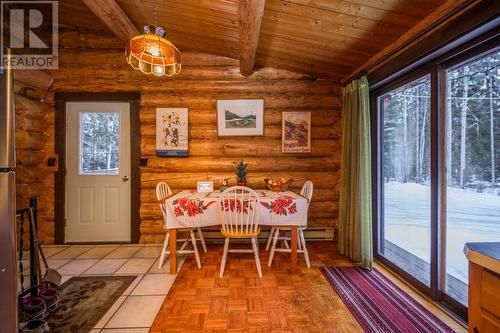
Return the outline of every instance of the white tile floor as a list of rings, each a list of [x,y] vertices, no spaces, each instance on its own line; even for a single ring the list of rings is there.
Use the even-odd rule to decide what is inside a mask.
[[[61,245],[44,246],[44,252],[48,259],[49,266],[58,270],[63,276],[63,283],[74,276],[105,275],[133,275],[138,276],[95,326],[91,333],[137,333],[148,332],[170,289],[174,282],[176,275],[168,274],[169,263],[167,258],[162,268],[158,270],[158,265],[161,247],[148,245],[128,245],[73,245],[69,246]],[[26,260],[24,264],[25,280],[24,286],[29,285],[29,265]],[[183,258],[178,258],[179,270],[183,262]],[[30,255],[26,253],[25,259]]]

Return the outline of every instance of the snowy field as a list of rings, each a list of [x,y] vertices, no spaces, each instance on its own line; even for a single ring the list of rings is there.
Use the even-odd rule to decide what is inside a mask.
[[[485,242],[500,241],[500,196],[489,193],[477,193],[477,191],[448,188],[447,227],[447,244],[446,271],[464,283],[468,282],[468,264],[463,252],[464,244],[468,242]],[[385,238],[393,243],[430,263],[430,186],[413,183],[404,183],[390,182],[385,184]]]

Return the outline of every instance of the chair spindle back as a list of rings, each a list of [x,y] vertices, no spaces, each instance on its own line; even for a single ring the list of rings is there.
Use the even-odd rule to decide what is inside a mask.
[[[157,184],[156,189],[156,193],[157,199],[165,221],[166,223],[167,213],[167,209],[166,198],[171,197],[172,193],[171,189],[168,184],[164,182],[161,182]]]
[[[257,216],[260,202],[258,194],[253,190],[244,186],[232,186],[221,193],[222,227],[223,232],[238,235],[252,234],[258,230],[258,223]]]
[[[309,180],[305,182],[300,192],[300,195],[307,199],[309,205],[311,201],[313,192],[313,183]]]

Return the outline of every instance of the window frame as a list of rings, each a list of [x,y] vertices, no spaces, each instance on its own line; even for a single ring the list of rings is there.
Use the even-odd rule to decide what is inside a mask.
[[[428,296],[435,297],[437,288],[437,282],[434,278],[437,267],[433,259],[437,254],[437,249],[433,244],[433,237],[436,233],[437,223],[436,217],[434,213],[434,200],[435,194],[433,189],[436,187],[434,176],[436,170],[434,154],[436,154],[433,142],[437,136],[436,129],[433,125],[436,112],[435,111],[436,102],[435,93],[436,90],[435,65],[425,65],[413,71],[401,78],[379,88],[371,92],[371,103],[372,125],[372,143],[372,162],[372,169],[375,176],[372,177],[373,193],[373,248],[374,258],[407,280],[421,292]],[[430,286],[428,286],[409,273],[394,264],[380,253],[380,240],[383,239],[384,193],[383,178],[384,180],[384,173],[382,165],[383,161],[383,115],[380,111],[379,98],[380,97],[398,88],[426,76],[429,76],[431,89],[430,110],[430,118],[431,164],[430,168],[431,174],[431,217],[430,226],[431,230],[430,251],[431,264],[430,267]]]
[[[445,306],[461,318],[466,320],[468,308],[445,292],[446,276],[446,235],[447,221],[446,217],[447,207],[447,182],[446,173],[447,169],[446,162],[446,135],[442,135],[440,139],[440,151],[441,155],[440,162],[441,166],[439,170],[441,177],[440,186],[441,196],[440,211],[442,222],[440,227],[441,231],[439,242],[440,242],[440,250],[441,254],[439,258],[440,271],[439,278],[438,300]],[[442,122],[440,127],[441,133],[446,133],[446,123],[445,119],[446,115],[446,71],[450,68],[476,60],[491,53],[500,51],[500,38],[497,37],[482,43],[473,48],[469,48],[466,52],[455,53],[445,58],[440,65],[440,86],[442,87],[439,92],[441,101],[439,114],[441,114]]]
[[[120,153],[122,134],[121,128],[122,120],[122,115],[120,112],[98,111],[86,111],[84,112],[79,112],[78,119],[79,117],[79,141],[80,139],[79,146],[79,176],[120,176],[120,165],[121,153]],[[83,172],[83,161],[82,157],[86,154],[83,151],[82,128],[82,116],[84,113],[93,114],[109,114],[113,113],[118,115],[118,122],[119,120],[118,127],[118,145],[117,149],[118,153],[118,167],[116,172],[99,172],[95,172],[96,170],[94,169],[90,172]]]
[[[460,303],[445,292],[446,220],[446,195],[447,191],[446,174],[446,137],[445,133],[446,127],[446,69],[471,61],[496,50],[500,50],[500,27],[460,45],[452,50],[408,71],[401,71],[401,75],[381,84],[377,84],[370,91],[372,149],[372,203],[373,215],[372,226],[374,258],[400,276],[418,290],[444,306],[465,322],[467,321],[467,307]],[[430,75],[431,82],[430,125],[431,163],[431,219],[430,223],[431,243],[431,267],[430,286],[428,286],[387,259],[380,253],[380,241],[383,237],[384,196],[383,183],[384,176],[383,169],[383,115],[379,109],[379,97],[397,88],[426,75]],[[411,63],[407,67],[412,69],[415,63]]]

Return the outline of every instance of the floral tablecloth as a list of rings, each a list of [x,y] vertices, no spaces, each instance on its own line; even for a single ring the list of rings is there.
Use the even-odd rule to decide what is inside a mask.
[[[222,206],[220,200],[220,193],[216,192],[210,193],[198,193],[194,191],[185,190],[167,199],[167,229],[194,227],[200,227],[220,225],[222,222]],[[303,197],[291,191],[279,192],[279,193],[266,190],[257,190],[260,201],[257,208],[258,212],[258,221],[259,225],[277,226],[275,225],[297,226],[304,225],[307,221],[307,211],[308,207],[307,200]],[[234,209],[239,209],[238,204]]]

